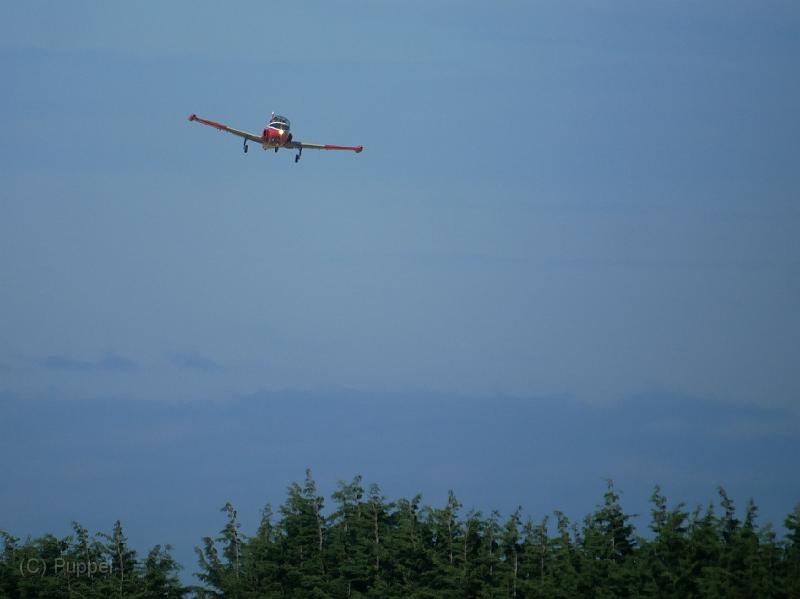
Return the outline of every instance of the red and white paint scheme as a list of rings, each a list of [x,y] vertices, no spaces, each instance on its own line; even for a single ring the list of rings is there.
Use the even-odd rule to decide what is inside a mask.
[[[294,161],[298,162],[304,148],[323,150],[348,150],[359,153],[363,150],[363,146],[344,146],[325,144],[313,144],[295,141],[290,130],[290,123],[288,119],[273,112],[270,121],[260,136],[255,134],[229,127],[221,123],[201,118],[195,114],[189,115],[189,121],[195,121],[235,135],[244,138],[244,153],[248,150],[247,142],[251,141],[261,145],[264,150],[274,149],[276,153],[281,148],[299,150]]]

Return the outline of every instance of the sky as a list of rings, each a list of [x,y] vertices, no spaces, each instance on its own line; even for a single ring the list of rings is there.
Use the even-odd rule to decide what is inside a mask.
[[[254,522],[263,502],[281,503],[285,487],[311,466],[325,491],[361,472],[398,497],[421,492],[441,503],[451,486],[468,506],[587,512],[601,499],[604,477],[617,479],[640,512],[656,482],[681,501],[708,502],[720,484],[764,503],[763,513],[777,524],[800,498],[800,484],[786,457],[800,451],[800,207],[800,34],[800,9],[795,2],[559,2],[273,2],[5,3],[0,8],[0,115],[0,465],[9,484],[0,489],[0,527],[20,535],[66,530],[72,518],[106,531],[123,515],[143,548],[169,541],[190,571],[192,544],[221,528],[217,508],[234,498]],[[291,152],[243,151],[239,139],[187,121],[190,113],[259,133],[273,110],[290,118],[295,140],[365,146],[362,154],[307,151],[296,165]]]

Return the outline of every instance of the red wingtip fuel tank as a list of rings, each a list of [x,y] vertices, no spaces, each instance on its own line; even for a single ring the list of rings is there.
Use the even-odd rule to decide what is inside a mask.
[[[326,150],[351,150],[355,152],[355,153],[359,153],[363,151],[363,146],[359,145],[360,146],[344,146],[327,144],[319,147]]]

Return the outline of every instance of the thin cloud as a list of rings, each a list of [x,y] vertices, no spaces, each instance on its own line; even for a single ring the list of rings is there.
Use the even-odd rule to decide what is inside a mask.
[[[213,372],[222,370],[220,364],[210,358],[194,353],[173,353],[168,355],[168,359],[171,364],[178,369],[191,370],[195,370],[205,372]]]
[[[36,360],[36,364],[42,369],[54,371],[91,372],[131,372],[140,370],[141,366],[132,360],[116,354],[107,354],[98,360],[83,360],[59,354],[52,354]]]

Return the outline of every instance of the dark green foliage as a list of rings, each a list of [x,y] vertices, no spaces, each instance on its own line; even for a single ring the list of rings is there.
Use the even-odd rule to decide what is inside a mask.
[[[73,523],[73,534],[61,539],[51,535],[23,542],[7,533],[0,532],[3,544],[2,558],[0,562],[0,599],[40,598],[45,599],[105,599],[109,598],[140,599],[179,599],[187,596],[189,589],[180,584],[177,575],[181,567],[171,558],[169,546],[155,546],[144,561],[138,560],[134,551],[129,548],[121,524],[118,520],[110,534],[99,533],[92,537],[79,523]]]
[[[171,547],[167,545],[163,547],[157,545],[148,553],[141,576],[143,589],[137,596],[143,599],[178,599],[185,596],[185,591],[181,586],[177,576],[180,567],[169,554]]]
[[[690,566],[690,547],[688,515],[681,504],[669,510],[666,498],[657,486],[651,498],[652,505],[650,527],[655,536],[650,542],[644,542],[639,558],[642,562],[644,578],[641,582],[647,595],[675,599],[690,596],[692,592]]]
[[[800,503],[795,506],[792,513],[788,515],[784,522],[787,532],[782,558],[779,563],[781,568],[782,579],[786,584],[785,589],[787,597],[800,597]]]
[[[800,503],[784,521],[787,533],[781,541],[769,525],[759,525],[757,505],[751,500],[740,513],[724,489],[719,488],[719,504],[690,512],[681,504],[671,505],[658,486],[652,494],[648,537],[636,537],[631,518],[622,507],[620,495],[610,480],[601,504],[578,525],[559,512],[539,520],[524,518],[520,507],[504,519],[499,513],[462,512],[462,505],[451,491],[443,507],[423,507],[420,496],[389,502],[376,485],[363,486],[361,476],[338,484],[328,513],[309,471],[303,484],[290,484],[284,504],[275,513],[267,504],[254,536],[242,535],[236,509],[229,503],[222,508],[224,523],[217,537],[204,537],[198,550],[200,587],[184,588],[178,580],[179,567],[171,557],[169,546],[155,546],[142,561],[129,546],[119,521],[110,534],[91,535],[75,522],[72,534],[62,539],[51,535],[23,541],[0,531],[0,599],[43,598],[100,598],[161,599],[229,597],[236,599],[286,598],[405,599],[629,597],[676,599],[761,598],[800,599]],[[104,564],[102,571],[78,571],[76,564]],[[28,571],[31,565],[44,568],[45,575]]]
[[[625,514],[620,504],[620,499],[610,479],[604,497],[604,504],[598,507],[596,512],[586,517],[580,539],[578,593],[584,597],[626,597],[635,594],[636,585],[635,574],[635,563],[632,558],[636,544],[633,534],[634,530],[629,521],[631,516]]]
[[[610,480],[601,505],[578,526],[558,511],[554,521],[523,519],[521,507],[504,519],[495,511],[486,516],[473,510],[462,517],[461,504],[451,491],[443,507],[421,507],[421,496],[389,503],[374,484],[365,491],[361,477],[340,484],[332,495],[333,510],[327,517],[309,472],[303,485],[291,484],[277,524],[272,522],[272,511],[267,509],[257,535],[242,542],[241,587],[226,586],[225,578],[215,573],[231,570],[234,552],[213,560],[215,548],[207,546],[201,553],[201,579],[224,597],[479,598],[661,597],[665,598],[796,597],[800,572],[800,506],[785,520],[789,532],[784,543],[779,543],[770,527],[758,528],[756,504],[749,502],[740,521],[733,502],[721,488],[719,514],[713,506],[690,514],[681,503],[671,508],[658,486],[653,492],[649,538],[636,538],[631,518],[622,507],[620,495]],[[230,547],[231,532],[217,538],[217,546]],[[223,532],[232,530],[230,520]]]

